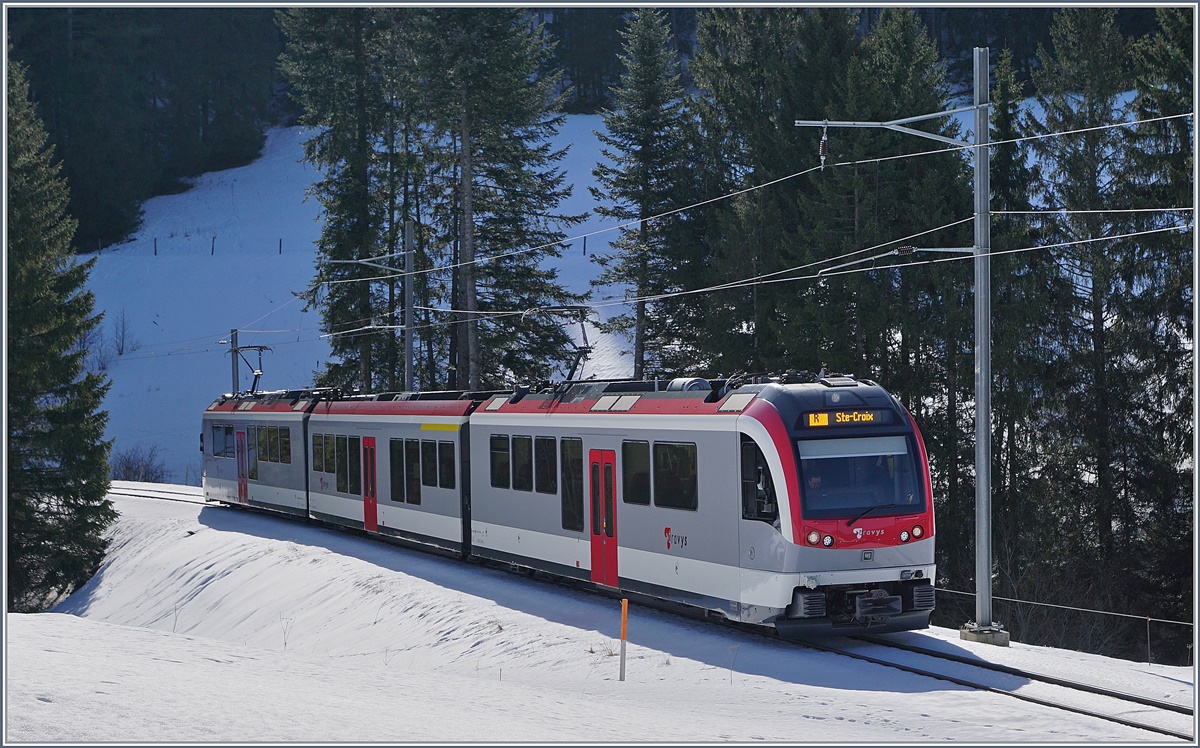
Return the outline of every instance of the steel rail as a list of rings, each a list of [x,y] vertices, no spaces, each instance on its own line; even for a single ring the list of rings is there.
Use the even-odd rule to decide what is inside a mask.
[[[914,674],[945,681],[966,687],[1006,696],[1031,703],[1100,719],[1125,726],[1154,732],[1188,741],[1193,741],[1193,735],[1154,725],[1150,725],[1116,716],[1097,712],[1007,690],[986,684],[976,682],[955,676],[882,659],[861,653],[842,649],[815,642],[804,642],[798,644],[820,651],[841,655]]]
[[[878,637],[868,636],[854,637],[862,641],[933,657],[1019,677],[1135,703],[1142,705],[1174,712],[1190,716],[1195,715],[1192,705],[1179,704],[1084,683],[1072,681],[1050,675],[1028,671],[997,663],[990,662],[952,653],[947,653],[913,645],[890,641]]]

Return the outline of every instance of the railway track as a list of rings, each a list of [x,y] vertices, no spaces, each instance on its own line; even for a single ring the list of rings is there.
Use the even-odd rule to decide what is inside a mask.
[[[112,481],[109,491],[110,495],[139,498],[157,499],[161,500],[204,504],[208,503],[203,495],[201,487],[193,487],[175,486],[159,488],[150,486],[158,485],[129,481]]]
[[[1195,735],[1194,710],[1192,706],[1124,692],[970,657],[872,636],[834,638],[798,644],[805,647],[1009,697],[1191,742]],[[208,503],[199,489],[151,488],[144,484],[114,481],[109,493],[113,495],[200,504]],[[717,622],[704,612],[636,595],[620,594],[614,591],[600,591],[606,597],[627,596],[648,607],[698,620]],[[726,623],[731,628],[780,640],[773,630]],[[1095,707],[1098,702],[1106,705],[1103,711]],[[544,579],[557,584],[563,580]]]
[[[1035,672],[873,637],[860,637],[853,639],[830,639],[823,642],[806,642],[803,646],[972,688],[1164,735],[1192,742],[1195,734],[1194,711],[1192,707]]]

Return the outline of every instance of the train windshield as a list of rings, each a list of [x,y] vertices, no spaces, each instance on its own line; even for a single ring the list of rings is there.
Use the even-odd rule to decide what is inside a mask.
[[[804,441],[798,442],[800,459],[803,515],[809,518],[857,517],[868,510],[874,516],[923,512],[925,507],[922,484],[910,440],[903,436],[882,436],[875,437]]]

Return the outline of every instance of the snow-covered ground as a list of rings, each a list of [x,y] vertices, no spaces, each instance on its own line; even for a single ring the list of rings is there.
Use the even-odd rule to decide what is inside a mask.
[[[120,513],[108,558],[96,578],[49,614],[7,616],[5,743],[165,742],[598,742],[967,743],[1163,743],[1163,736],[631,606],[626,681],[619,681],[620,604],[611,599],[305,524],[222,507],[113,496]],[[960,641],[955,630],[930,629],[933,645],[969,651],[991,660],[1073,676],[1160,698],[1194,702],[1193,671],[1015,644],[1006,649]]]
[[[231,329],[239,329],[239,345],[269,345],[263,356],[261,390],[309,386],[329,355],[329,345],[321,335],[319,313],[305,311],[297,293],[307,288],[315,273],[315,243],[320,233],[319,203],[304,196],[319,174],[301,161],[305,127],[271,129],[261,157],[248,166],[202,175],[188,192],[148,200],[142,228],[130,241],[101,250],[89,281],[99,311],[105,312],[105,350],[112,387],[103,405],[110,417],[106,436],[115,440],[114,451],[156,447],[173,481],[198,485],[200,414],[215,397],[231,390],[232,374],[227,341]],[[592,214],[584,224],[568,229],[571,237],[589,234],[585,256],[583,239],[570,240],[561,258],[547,260],[570,291],[586,292],[595,273],[591,257],[616,236],[612,223],[595,215],[588,186],[596,182],[590,173],[600,155],[600,143],[592,130],[604,127],[600,116],[569,116],[556,142],[572,146],[562,165],[575,185],[573,195],[563,206],[564,214]],[[588,339],[595,351],[576,376],[603,378],[630,376],[631,364],[621,352],[622,342],[589,326]],[[240,363],[240,389],[249,389],[252,379],[250,368]],[[117,356],[114,338],[119,327],[125,328],[123,354]],[[578,339],[579,323],[569,321],[566,328]],[[608,306],[599,312],[607,318],[621,309]],[[251,365],[258,366],[256,353],[245,353]],[[619,293],[612,289],[601,289],[599,297]]]

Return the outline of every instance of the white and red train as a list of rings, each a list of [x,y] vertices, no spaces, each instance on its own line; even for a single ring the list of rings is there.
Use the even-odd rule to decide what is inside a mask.
[[[538,393],[418,393],[344,397],[328,391],[304,390],[222,396],[202,414],[203,488],[206,499],[276,511],[513,565],[712,611],[734,621],[775,627],[785,639],[813,634],[926,628],[934,605],[934,513],[927,455],[917,426],[899,401],[873,382],[835,375],[801,384],[786,378],[735,387],[699,379],[652,382],[568,382]]]

